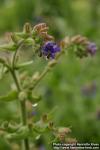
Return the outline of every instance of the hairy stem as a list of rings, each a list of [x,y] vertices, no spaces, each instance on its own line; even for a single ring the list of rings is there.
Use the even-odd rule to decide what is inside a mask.
[[[50,69],[49,67],[46,67],[39,77],[38,80],[33,84],[35,85],[31,85],[33,86],[30,88],[32,91],[41,80],[48,72]]]
[[[26,108],[25,101],[19,101],[20,103],[21,117],[21,121],[23,125],[27,125],[27,121]],[[11,70],[11,73],[17,88],[18,92],[21,92],[21,87],[16,73],[15,70]],[[24,139],[23,144],[23,149],[25,150],[29,150],[29,140],[28,139]]]
[[[53,65],[49,65],[49,62],[48,64],[44,69],[43,71],[38,78],[38,79],[30,88],[30,90],[34,90],[35,88],[45,75],[56,65],[56,63],[58,60],[62,55],[63,53],[64,55],[64,51],[63,50],[57,55],[56,56],[55,61],[53,60],[50,61],[51,64],[55,64]]]

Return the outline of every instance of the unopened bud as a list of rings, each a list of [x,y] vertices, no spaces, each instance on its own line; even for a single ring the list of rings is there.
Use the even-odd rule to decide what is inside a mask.
[[[44,114],[42,117],[42,121],[45,122],[47,122],[48,118],[47,114]]]
[[[36,72],[32,77],[32,81],[36,81],[39,77],[39,72]]]
[[[48,127],[51,129],[53,128],[54,124],[53,122],[50,122]]]
[[[82,45],[87,44],[88,40],[86,37],[80,35],[76,35],[78,36],[75,36],[71,38],[71,42],[77,44],[84,44]]]
[[[25,33],[31,33],[32,29],[31,24],[29,23],[25,23],[23,30]]]
[[[41,23],[36,25],[35,25],[33,29],[38,32],[39,32],[44,29],[46,28],[48,31],[46,23]]]
[[[22,91],[20,92],[18,98],[19,96],[19,100],[23,101],[27,99],[27,93],[24,91]]]

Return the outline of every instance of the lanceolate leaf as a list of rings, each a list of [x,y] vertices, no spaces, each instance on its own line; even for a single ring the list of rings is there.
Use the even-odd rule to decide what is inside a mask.
[[[29,128],[26,126],[21,127],[18,131],[17,131],[13,133],[9,134],[5,134],[4,138],[5,136],[5,138],[11,140],[9,139],[15,140],[19,140],[24,139],[28,137],[29,137],[30,131],[29,133]]]
[[[18,92],[14,90],[8,93],[8,94],[4,96],[0,96],[0,101],[7,102],[12,101],[16,99],[17,99],[18,95]]]
[[[17,47],[17,45],[12,43],[12,44],[7,45],[9,44],[1,45],[0,47],[0,51],[4,50],[11,51],[16,51]]]
[[[29,62],[25,62],[17,65],[16,68],[17,69],[18,69],[29,66],[34,62],[32,61],[27,61]]]

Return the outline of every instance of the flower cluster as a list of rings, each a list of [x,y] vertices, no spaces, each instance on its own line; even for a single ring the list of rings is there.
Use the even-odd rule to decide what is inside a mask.
[[[60,48],[55,42],[49,41],[45,43],[42,48],[42,54],[45,56],[47,56],[47,58],[53,58],[54,60],[55,56],[55,55],[58,51],[59,53],[61,49]]]
[[[86,37],[80,35],[73,37],[71,40],[72,43],[77,45],[74,45],[77,47],[75,51],[76,55],[81,58],[85,57],[83,56],[87,57],[88,55],[89,54],[93,56],[96,52],[97,50],[96,44],[92,42],[89,41]]]
[[[89,41],[86,37],[79,35],[75,36],[74,36],[70,38],[69,37],[65,37],[65,39],[61,41],[61,47],[64,48],[72,47],[73,50],[77,56],[81,58],[86,57],[90,54],[91,56],[95,55],[96,51],[97,51],[97,47],[95,43]]]
[[[47,23],[41,23],[39,24],[35,26],[34,26],[33,30],[36,32],[39,37],[43,39],[42,43],[40,47],[39,53],[40,55],[38,56],[44,56],[49,59],[50,58],[54,59],[57,52],[61,52],[59,51],[61,50],[59,45],[55,42],[54,41],[54,37],[48,34],[48,31],[49,27],[45,24]]]
[[[42,37],[44,41],[54,40],[54,37],[48,34],[48,30],[49,28],[46,23],[41,23],[36,25],[35,25],[33,29],[33,30],[37,32],[37,34],[41,36]]]
[[[2,135],[7,141],[10,140],[23,140],[23,146],[25,150],[29,150],[32,143],[30,145],[29,136],[33,139],[39,139],[41,134],[50,131],[54,136],[54,138],[61,142],[68,143],[77,143],[76,139],[70,138],[68,138],[68,134],[71,132],[70,128],[62,127],[59,128],[55,126],[51,119],[53,114],[54,114],[54,110],[48,114],[44,114],[39,120],[34,120],[33,122],[33,115],[34,117],[38,113],[35,109],[38,105],[39,100],[40,102],[41,96],[35,94],[34,90],[35,88],[38,84],[45,76],[57,62],[59,58],[67,48],[69,52],[71,47],[72,49],[77,56],[81,58],[85,56],[88,56],[88,54],[93,55],[96,53],[97,49],[96,44],[91,42],[85,37],[79,35],[71,38],[70,37],[66,38],[58,44],[55,42],[54,37],[48,34],[48,27],[45,23],[41,23],[33,27],[28,23],[27,22],[24,26],[23,31],[18,33],[11,34],[11,43],[2,45],[0,47],[0,64],[2,68],[0,68],[2,77],[7,73],[9,72],[16,86],[11,88],[11,89],[6,95],[0,96],[0,101],[7,102],[19,99],[18,100],[20,106],[21,112],[20,116],[21,122],[17,124],[16,121],[13,125],[13,123],[8,123],[0,125],[0,131],[2,128]],[[45,67],[41,73],[38,69],[32,75],[26,72],[29,70],[21,73],[20,69],[25,70],[21,68],[23,68],[28,66],[32,64],[33,62],[33,57],[31,61],[27,61],[23,62],[19,60],[19,55],[22,54],[18,52],[24,47],[31,47],[34,51],[35,52],[40,53],[42,57],[43,56],[48,59],[54,59],[47,63],[46,67]],[[82,89],[83,93],[87,96],[91,96],[91,94],[95,94],[96,90],[96,88],[95,84],[91,84],[87,86],[86,86]],[[100,117],[100,113],[98,112],[97,117],[99,118]],[[57,57],[56,53],[58,53]]]

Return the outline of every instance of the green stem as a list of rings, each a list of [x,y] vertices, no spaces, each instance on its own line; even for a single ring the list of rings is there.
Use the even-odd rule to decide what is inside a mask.
[[[21,89],[20,84],[15,71],[13,70],[11,70],[11,73],[15,83],[18,91],[21,92]]]
[[[35,84],[31,86],[30,88],[32,91],[41,80],[48,72],[50,69],[49,67],[46,67],[39,77],[38,80],[34,83]]]
[[[23,125],[27,125],[27,121],[26,108],[25,101],[18,101],[20,102],[21,116],[21,121]],[[17,77],[17,75],[15,71],[16,70],[10,70],[11,73],[17,88],[18,92],[21,92],[21,87],[19,81]],[[29,150],[30,149],[29,146],[29,140],[28,139],[24,139],[23,145],[24,149],[25,150]]]
[[[48,64],[44,69],[42,73],[40,75],[37,80],[30,88],[30,90],[34,90],[35,88],[42,79],[51,69],[52,68],[56,65],[56,63],[61,56],[63,53],[64,55],[64,51],[62,50],[57,56],[56,54],[55,63],[53,59],[50,63],[52,64],[51,66],[48,62]],[[53,64],[54,64],[54,65],[53,66]]]

